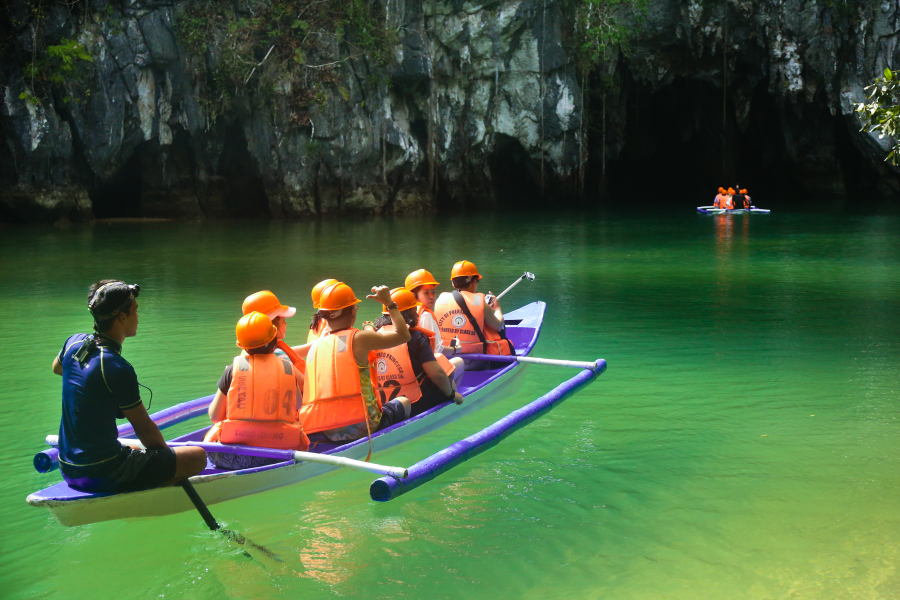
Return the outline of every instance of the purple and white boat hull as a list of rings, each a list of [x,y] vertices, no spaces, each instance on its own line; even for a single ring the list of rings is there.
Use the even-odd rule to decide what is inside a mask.
[[[63,526],[74,526],[109,520],[154,517],[194,510],[193,505],[181,487],[166,487],[118,494],[94,494],[74,489],[63,481],[26,497],[30,505],[49,509]],[[466,373],[459,388],[466,400],[460,407],[448,401],[426,412],[373,434],[371,441],[373,454],[433,431],[494,401],[512,394],[518,389],[525,364],[511,363],[494,370]],[[268,466],[231,471],[221,470],[208,463],[206,470],[190,479],[205,503],[209,505],[295,483],[338,468],[334,466],[308,462],[294,462],[291,452],[242,446],[227,446],[233,453],[278,458],[284,453],[284,461]],[[528,355],[536,343],[540,331],[546,307],[544,302],[534,302],[505,315],[508,336],[519,355]],[[324,441],[317,444],[311,451],[363,460],[370,449],[368,438],[341,445]],[[152,416],[166,413],[169,425],[189,417],[206,413],[202,409],[212,400],[211,396],[172,407]],[[41,462],[43,472],[52,468],[55,448],[35,456],[36,468]],[[209,426],[176,438],[172,442],[201,442]],[[121,427],[120,436],[126,436],[129,432]]]

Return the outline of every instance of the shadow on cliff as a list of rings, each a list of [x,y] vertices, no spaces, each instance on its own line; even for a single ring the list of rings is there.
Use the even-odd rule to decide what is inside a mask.
[[[266,218],[270,216],[267,196],[256,162],[249,153],[246,137],[240,124],[235,122],[225,128],[220,140],[221,152],[216,165],[198,165],[192,138],[181,129],[176,132],[171,145],[161,146],[154,140],[140,144],[118,172],[107,181],[89,190],[95,218],[175,217],[179,218]]]

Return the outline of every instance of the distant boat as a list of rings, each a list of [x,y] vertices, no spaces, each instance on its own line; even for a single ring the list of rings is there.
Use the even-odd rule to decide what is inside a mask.
[[[763,209],[752,206],[748,209],[727,209],[717,208],[713,206],[697,206],[697,212],[703,214],[710,214],[714,215],[721,214],[745,214],[749,213],[756,214],[769,214],[771,211],[767,209]]]

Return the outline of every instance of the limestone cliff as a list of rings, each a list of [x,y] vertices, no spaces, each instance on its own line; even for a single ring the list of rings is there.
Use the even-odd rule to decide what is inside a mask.
[[[123,216],[224,217],[253,216],[286,217],[346,213],[419,213],[441,208],[593,201],[610,185],[624,191],[635,185],[698,187],[698,195],[739,178],[759,189],[841,199],[863,195],[895,202],[900,195],[895,171],[883,163],[888,142],[860,133],[853,105],[864,98],[863,88],[887,66],[897,66],[898,0],[661,0],[613,5],[611,12],[629,36],[624,43],[605,49],[604,59],[587,73],[576,68],[574,0],[383,0],[364,3],[382,35],[380,47],[351,13],[357,0],[309,2],[130,0],[39,3],[7,0],[0,21],[0,219],[27,223]],[[76,42],[93,58],[83,75],[60,84],[52,82],[52,61],[34,69],[37,54]],[[251,35],[259,36],[245,56],[235,50]],[[647,170],[661,179],[648,181]]]

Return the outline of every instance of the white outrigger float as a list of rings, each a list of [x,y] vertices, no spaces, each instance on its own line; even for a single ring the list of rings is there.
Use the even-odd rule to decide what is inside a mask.
[[[491,402],[516,392],[523,370],[519,363],[530,362],[578,367],[586,370],[538,400],[509,416],[517,415],[478,447],[465,440],[466,449],[463,455],[457,452],[452,460],[440,460],[440,469],[432,467],[417,475],[402,468],[383,468],[354,460],[364,458],[369,450],[368,438],[340,445],[314,434],[310,440],[316,442],[309,453],[202,442],[209,425],[175,438],[169,443],[204,447],[208,451],[281,459],[277,464],[232,471],[217,469],[210,462],[204,471],[189,480],[205,503],[209,505],[295,483],[343,466],[350,466],[385,475],[400,483],[403,489],[411,489],[464,460],[530,420],[603,372],[607,364],[601,359],[587,364],[527,357],[536,343],[542,324],[546,305],[542,302],[534,302],[505,315],[506,332],[519,357],[488,357],[506,362],[495,369],[466,373],[459,388],[465,399],[464,405],[456,406],[451,401],[371,435],[372,452],[377,452],[426,434]],[[174,486],[114,494],[89,493],[72,488],[63,481],[27,496],[27,502],[33,506],[48,509],[63,526],[74,526],[109,520],[153,517],[193,510],[195,506],[182,487]],[[208,396],[166,409],[151,416],[161,429],[197,417],[205,417],[213,396]],[[36,470],[47,473],[58,468],[56,447],[37,453],[34,461]],[[119,438],[134,437],[133,429],[127,424],[119,427]],[[319,462],[323,458],[332,464]],[[353,459],[349,465],[345,459]]]
[[[759,208],[752,206],[748,209],[741,208],[739,209],[727,209],[717,208],[713,206],[700,206],[696,208],[698,213],[715,215],[722,214],[770,214],[771,210]]]

